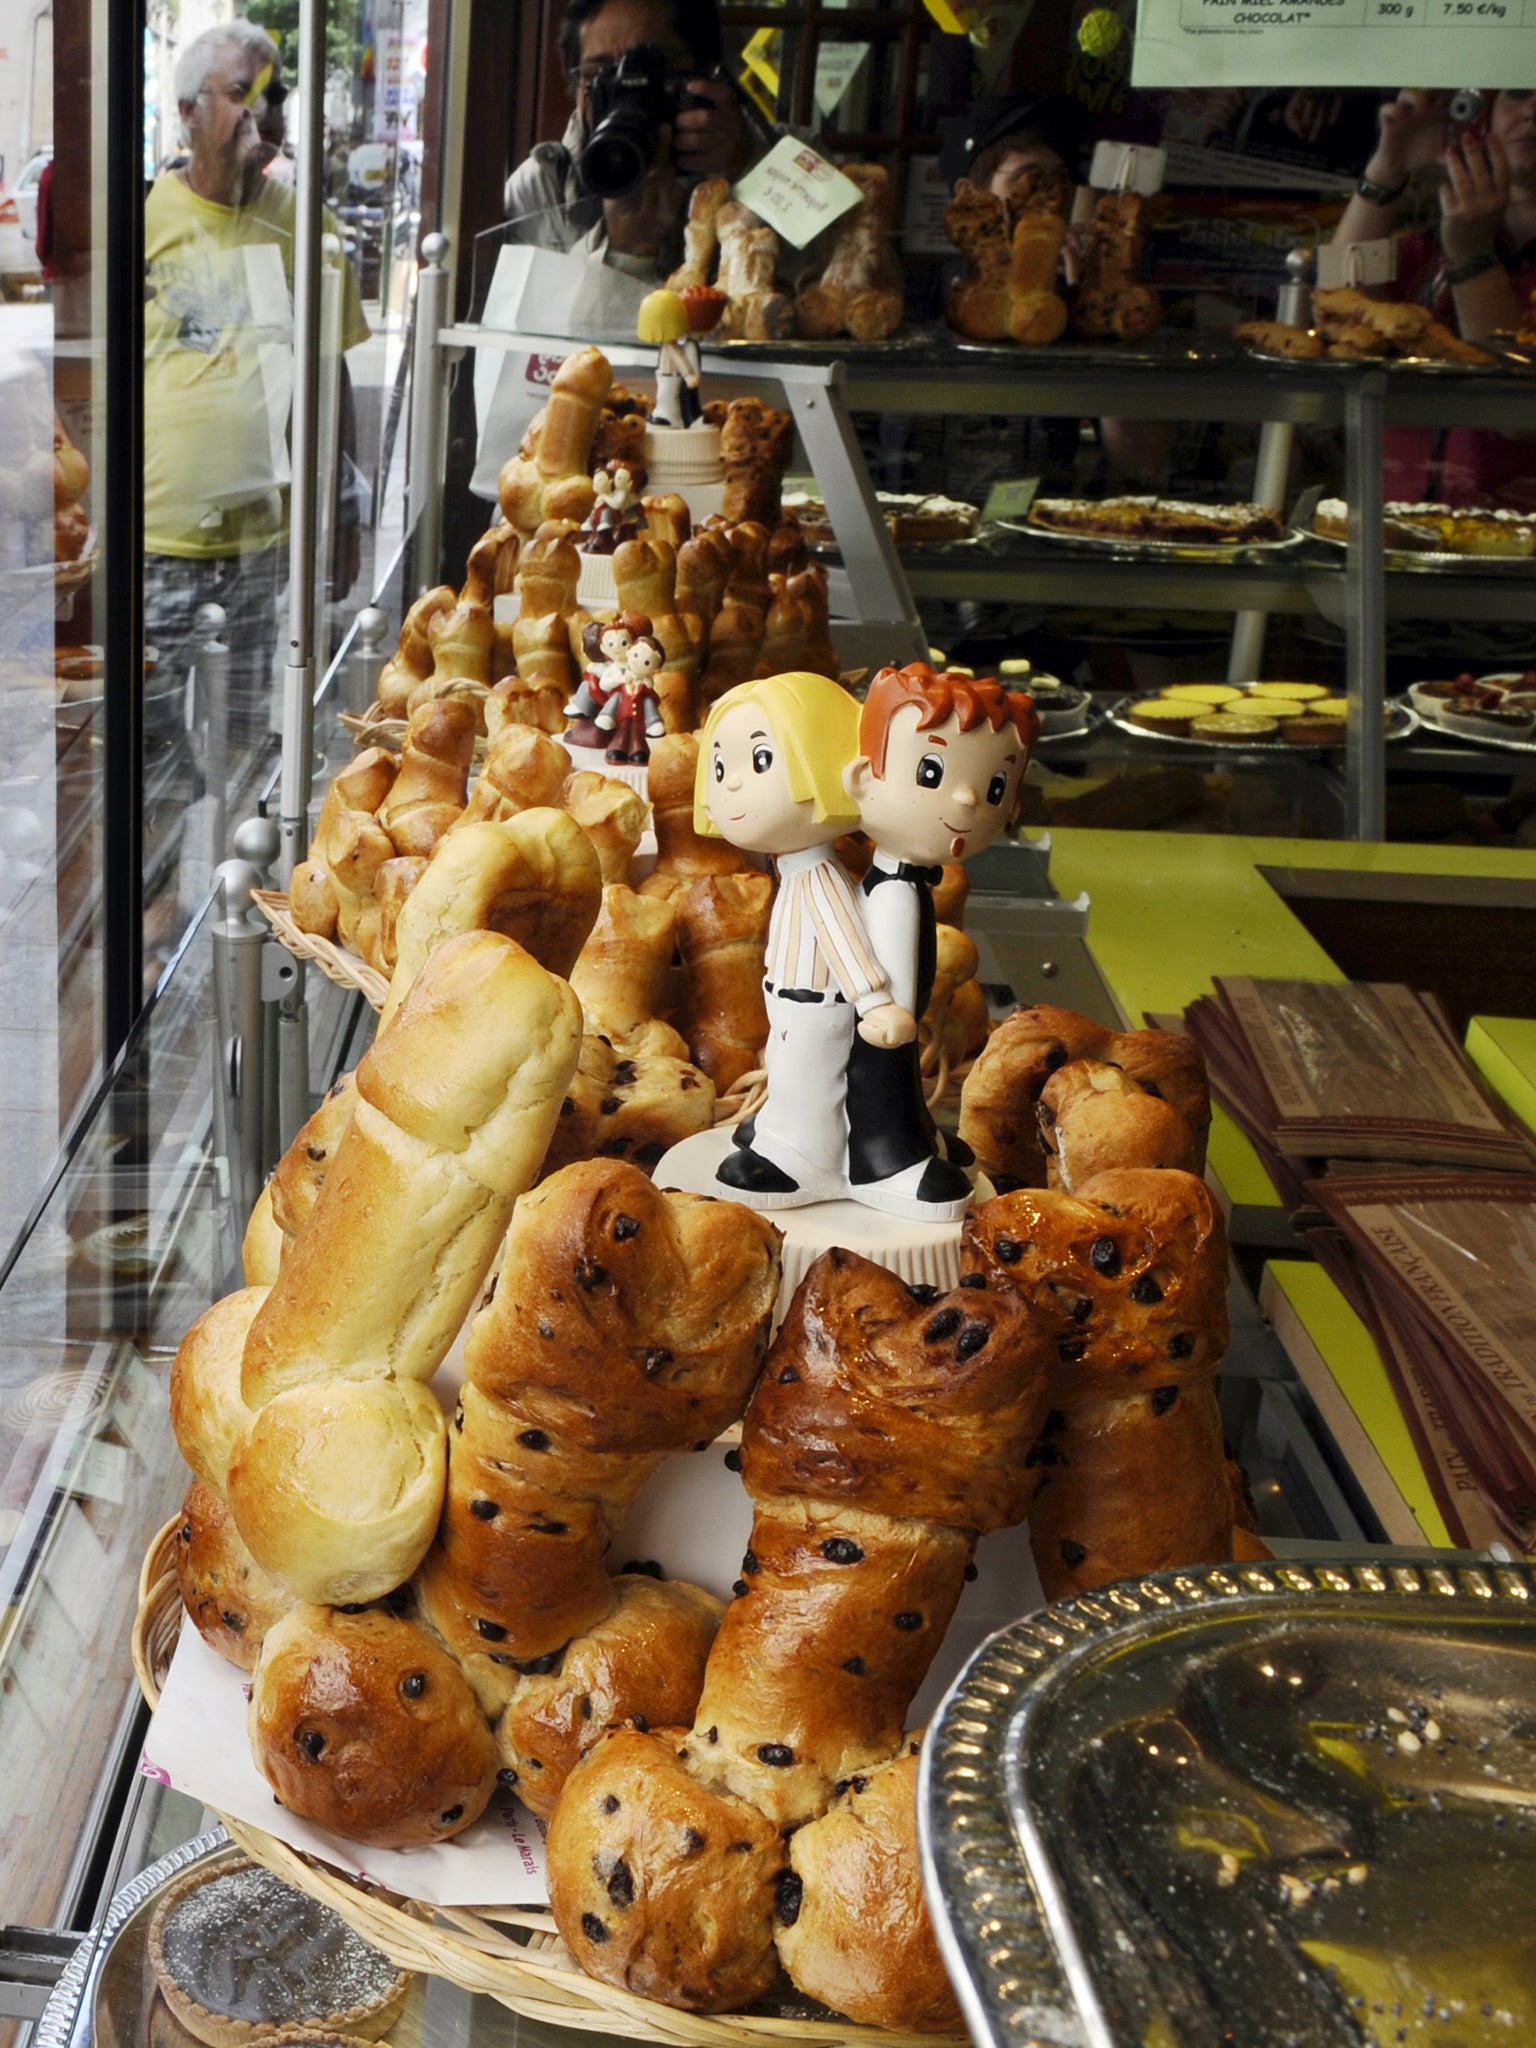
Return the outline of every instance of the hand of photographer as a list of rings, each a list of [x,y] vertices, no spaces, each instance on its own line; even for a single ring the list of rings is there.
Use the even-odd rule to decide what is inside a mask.
[[[1448,264],[1455,267],[1491,251],[1510,197],[1510,168],[1505,148],[1497,136],[1490,134],[1483,141],[1469,131],[1445,150],[1446,183],[1440,188],[1441,244]]]
[[[675,127],[674,152],[679,170],[688,177],[721,176],[733,177],[746,168],[751,152],[751,139],[734,92],[726,80],[690,80],[688,91],[713,103],[708,107],[686,107],[678,113]]]

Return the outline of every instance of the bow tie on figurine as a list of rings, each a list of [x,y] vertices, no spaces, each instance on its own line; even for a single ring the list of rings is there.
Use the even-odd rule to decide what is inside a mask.
[[[895,880],[917,884],[926,884],[930,889],[938,886],[942,880],[944,871],[942,866],[929,866],[905,860],[896,863],[892,869],[873,865],[865,871],[863,887],[866,894],[880,883]]]

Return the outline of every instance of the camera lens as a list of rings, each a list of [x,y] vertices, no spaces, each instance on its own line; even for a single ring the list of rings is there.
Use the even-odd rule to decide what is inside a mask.
[[[654,157],[657,137],[655,126],[638,110],[621,106],[597,125],[581,154],[580,174],[587,191],[605,198],[626,196],[642,183]]]

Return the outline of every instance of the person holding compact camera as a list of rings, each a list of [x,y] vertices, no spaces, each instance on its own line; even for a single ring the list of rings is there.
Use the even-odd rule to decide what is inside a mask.
[[[682,257],[682,231],[691,187],[705,176],[739,177],[776,138],[721,70],[721,31],[715,0],[567,0],[560,23],[558,49],[576,104],[562,142],[538,144],[506,183],[505,209],[509,239],[564,252],[595,255],[639,277],[666,276]]]

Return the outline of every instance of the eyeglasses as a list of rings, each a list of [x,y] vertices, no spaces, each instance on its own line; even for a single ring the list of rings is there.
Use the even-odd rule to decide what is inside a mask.
[[[573,94],[589,92],[598,80],[616,70],[619,62],[616,58],[599,61],[566,73],[567,83]],[[695,59],[688,53],[672,52],[668,59],[670,76],[688,80],[704,75]]]
[[[224,99],[234,104],[250,108],[263,101],[271,108],[278,108],[284,103],[289,90],[283,82],[272,75],[270,66],[265,68],[252,80],[245,83],[236,82],[220,86],[205,86],[197,96],[200,99]]]

